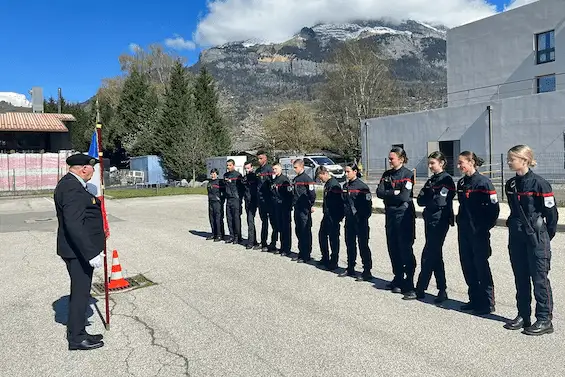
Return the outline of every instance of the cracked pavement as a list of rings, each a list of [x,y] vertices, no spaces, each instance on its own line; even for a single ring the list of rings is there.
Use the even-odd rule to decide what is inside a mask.
[[[125,276],[141,273],[157,284],[149,287],[111,295],[111,328],[106,331],[94,306],[89,314],[89,333],[104,333],[105,348],[86,352],[66,350],[65,327],[69,281],[64,264],[55,253],[56,220],[48,220],[54,213],[50,198],[0,199],[0,287],[0,342],[2,349],[0,368],[6,376],[211,376],[330,376],[357,375],[400,376],[565,376],[562,356],[565,352],[563,310],[565,270],[565,233],[559,233],[554,240],[551,279],[554,292],[554,335],[531,337],[502,329],[503,320],[515,316],[513,277],[508,257],[506,228],[497,228],[492,231],[493,254],[490,260],[495,282],[497,311],[489,317],[478,317],[457,311],[458,305],[466,300],[466,290],[457,254],[456,229],[451,228],[444,248],[450,301],[442,308],[434,306],[435,283],[433,279],[425,302],[407,302],[382,288],[391,275],[385,240],[383,215],[374,214],[370,221],[375,280],[371,283],[361,282],[317,269],[314,265],[298,264],[288,258],[204,240],[209,228],[206,198],[201,195],[107,201],[107,208],[111,216],[111,235],[107,249],[117,249]],[[422,221],[418,218],[415,248],[418,264],[424,241]],[[321,214],[318,207],[313,214],[314,257],[318,260],[317,232]],[[340,264],[344,268],[346,258],[342,232]],[[105,312],[103,297],[96,296],[98,310]],[[102,281],[102,270],[96,270],[95,281]],[[293,251],[298,243],[294,237]]]

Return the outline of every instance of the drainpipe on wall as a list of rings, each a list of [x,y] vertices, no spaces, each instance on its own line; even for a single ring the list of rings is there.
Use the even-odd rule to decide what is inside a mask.
[[[492,180],[493,175],[492,166],[492,158],[493,154],[492,145],[493,136],[492,135],[492,111],[491,104],[487,106],[488,117],[488,121],[489,141],[489,176]]]
[[[365,155],[366,159],[364,162],[364,168],[366,177],[368,178],[369,173],[370,169],[369,164],[370,157],[369,156],[369,151],[368,134],[368,130],[369,122],[364,122],[365,128],[365,151],[366,151]]]

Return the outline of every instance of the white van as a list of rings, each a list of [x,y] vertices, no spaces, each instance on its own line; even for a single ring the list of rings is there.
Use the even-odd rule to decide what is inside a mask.
[[[283,174],[287,175],[291,179],[295,177],[296,175],[293,168],[293,162],[297,159],[303,159],[305,167],[305,172],[317,182],[320,183],[316,175],[319,166],[324,166],[329,170],[330,174],[334,177],[341,183],[345,182],[345,173],[343,167],[334,163],[329,157],[322,155],[307,155],[284,157],[279,158],[279,162],[281,165],[283,170]]]

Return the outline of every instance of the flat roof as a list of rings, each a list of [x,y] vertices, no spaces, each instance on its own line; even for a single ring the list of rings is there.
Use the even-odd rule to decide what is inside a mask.
[[[68,129],[63,122],[76,121],[76,118],[70,114],[44,113],[31,113],[9,112],[7,113],[0,114],[0,131],[38,132],[68,132]]]

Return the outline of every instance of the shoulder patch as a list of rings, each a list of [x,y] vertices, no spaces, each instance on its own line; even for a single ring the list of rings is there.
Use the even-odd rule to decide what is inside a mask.
[[[372,196],[371,193],[367,193],[366,195],[366,199],[367,201],[371,201],[372,200]]]
[[[554,196],[546,196],[548,197],[544,197],[544,203],[545,207],[550,208],[554,207],[555,205],[555,201]]]
[[[293,188],[290,184],[287,188],[288,192],[294,191],[293,190]]]
[[[449,191],[447,187],[442,187],[442,189],[440,191],[440,195],[445,197],[445,195],[446,197]]]
[[[400,194],[400,190],[394,190],[394,195],[399,195]]]
[[[314,185],[312,184],[309,185],[309,189],[310,191],[314,190]]]
[[[411,181],[407,181],[405,186],[406,188],[406,189],[410,190],[412,189],[413,185]]]
[[[492,204],[494,204],[498,203],[497,194],[495,193],[496,194],[491,194],[490,196],[490,200]]]

